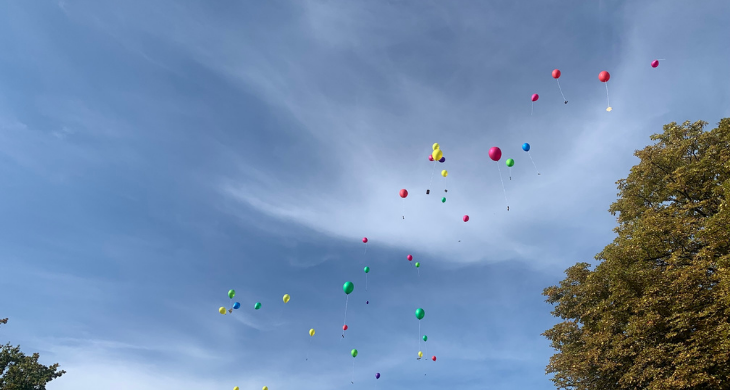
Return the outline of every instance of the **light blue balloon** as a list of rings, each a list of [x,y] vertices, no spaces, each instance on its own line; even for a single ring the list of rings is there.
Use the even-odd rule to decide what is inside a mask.
[[[525,143],[522,145],[522,149],[527,152],[530,150],[530,145],[529,143]]]

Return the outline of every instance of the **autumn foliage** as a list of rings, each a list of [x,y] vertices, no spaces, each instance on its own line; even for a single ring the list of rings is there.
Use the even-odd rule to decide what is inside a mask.
[[[730,389],[730,119],[723,119],[715,130],[705,131],[706,122],[665,125],[663,133],[651,136],[656,143],[634,153],[640,160],[625,179],[618,181],[618,199],[609,209],[618,218],[617,238],[595,257],[599,262],[592,271],[588,263],[579,263],[566,270],[566,278],[557,285],[545,289],[543,293],[554,306],[553,315],[564,320],[544,333],[557,352],[551,359],[546,371],[554,375],[553,380],[557,388],[606,390],[637,389],[667,390],[672,389]]]

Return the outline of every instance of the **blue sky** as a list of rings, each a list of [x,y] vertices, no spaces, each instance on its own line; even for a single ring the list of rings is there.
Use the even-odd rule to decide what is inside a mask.
[[[0,2],[0,316],[12,319],[2,330],[2,339],[40,353],[43,363],[59,362],[69,373],[49,386],[50,390],[121,389],[296,389],[387,388],[552,389],[544,368],[553,352],[540,334],[555,323],[540,291],[562,279],[563,270],[578,261],[590,261],[612,238],[615,219],[606,211],[616,195],[616,184],[638,160],[631,155],[668,121],[707,120],[711,126],[730,114],[730,58],[726,35],[730,3],[723,1],[453,1],[141,1],[62,1]],[[431,195],[425,195],[431,169],[426,158],[434,141],[442,144],[449,178],[435,177]],[[515,158],[511,181],[502,165],[510,211],[506,208],[498,171],[486,151],[500,145],[506,158]],[[430,338],[420,349],[438,361],[418,361],[418,306],[427,311],[420,330]],[[228,316],[216,313],[233,287],[243,308]],[[346,339],[340,337],[345,301],[342,284],[350,279],[356,285],[348,304]],[[596,75],[609,70],[612,112],[607,114],[605,90]],[[550,71],[562,69],[561,85],[570,104],[564,105]],[[529,141],[540,177],[519,146]],[[405,258],[410,252],[421,263],[420,274]],[[351,348],[358,348],[353,385]],[[404,203],[397,195],[402,187],[411,192]],[[529,97],[540,94],[531,116]],[[665,59],[656,70],[648,65],[655,58]],[[366,293],[364,265],[371,267]],[[371,239],[365,255],[361,237]],[[445,205],[437,199],[449,188]]]

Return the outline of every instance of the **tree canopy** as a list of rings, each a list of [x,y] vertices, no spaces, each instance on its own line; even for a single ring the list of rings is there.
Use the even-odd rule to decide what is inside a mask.
[[[558,352],[551,358],[546,372],[554,375],[552,381],[560,389],[652,389],[730,389],[730,186],[730,119],[726,118],[713,130],[705,131],[706,121],[665,124],[663,133],[651,136],[656,143],[636,152],[640,162],[632,168],[627,178],[618,181],[618,198],[608,210],[618,216],[617,237],[596,256],[598,263],[592,271],[588,263],[579,263],[566,270],[566,278],[556,286],[546,288],[543,293],[554,307],[552,314],[563,320],[543,334]]]
[[[20,351],[20,346],[13,346],[6,344],[0,350],[0,389],[5,390],[46,390],[46,384],[54,379],[59,377],[66,373],[65,371],[58,371],[59,364],[54,364],[50,366],[43,365],[38,362],[39,354],[35,353],[31,356],[26,355]],[[7,324],[8,318],[0,320],[0,324]]]

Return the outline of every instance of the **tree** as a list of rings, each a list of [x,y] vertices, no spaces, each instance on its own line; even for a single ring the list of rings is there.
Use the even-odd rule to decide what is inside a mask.
[[[558,352],[551,358],[546,370],[558,389],[598,390],[643,389],[659,390],[678,389],[730,390],[730,119],[725,118],[712,131],[705,131],[706,122],[665,125],[663,133],[653,135],[651,139],[658,142],[634,153],[641,161],[632,168],[627,178],[618,181],[618,198],[608,210],[618,216],[617,237],[595,257],[599,264],[591,271],[589,263],[579,263],[566,270],[566,278],[556,286],[546,288],[543,293],[554,307],[552,314],[564,320],[543,333]]]
[[[59,364],[54,364],[50,366],[44,366],[38,362],[39,354],[35,353],[31,356],[27,356],[20,350],[20,346],[13,347],[9,344],[5,344],[0,351],[0,389],[5,390],[45,390],[48,382],[65,374],[65,371],[57,371]],[[0,320],[0,324],[7,324],[8,318]]]

